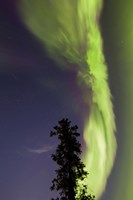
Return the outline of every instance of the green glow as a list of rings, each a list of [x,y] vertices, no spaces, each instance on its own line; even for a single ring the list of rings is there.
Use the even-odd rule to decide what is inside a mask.
[[[116,143],[114,133],[115,127],[114,116],[112,108],[111,97],[107,79],[107,72],[102,49],[102,40],[98,24],[98,19],[102,6],[102,0],[48,0],[21,0],[21,5],[20,7],[23,19],[27,26],[40,40],[49,53],[51,57],[60,63],[64,63],[65,65],[71,63],[77,64],[77,76],[80,83],[82,82],[82,86],[84,91],[84,101],[88,102],[88,107],[91,107],[91,111],[89,117],[85,120],[84,137],[86,144],[86,150],[83,156],[89,174],[87,182],[89,193],[94,193],[97,198],[101,195],[105,188],[107,179],[111,171],[113,165],[116,149]],[[90,97],[90,88],[93,94]]]
[[[117,43],[116,48],[117,46],[116,52],[118,52],[117,59],[120,64],[116,67],[120,75],[119,82],[122,84],[118,87],[123,91],[118,95],[117,100],[120,104],[121,110],[120,109],[121,116],[119,113],[119,120],[121,123],[119,128],[120,130],[121,142],[119,146],[120,157],[119,158],[119,168],[116,175],[117,175],[115,184],[118,186],[113,193],[113,197],[112,200],[116,200],[120,199],[122,200],[129,199],[133,199],[133,188],[132,190],[133,182],[133,1],[131,0],[123,1],[125,0],[118,0],[117,5],[115,2],[114,6],[117,6],[115,17],[115,25],[114,23],[115,31],[114,29]]]

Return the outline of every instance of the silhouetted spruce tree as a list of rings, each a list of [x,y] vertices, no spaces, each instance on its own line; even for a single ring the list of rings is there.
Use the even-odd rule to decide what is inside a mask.
[[[67,119],[63,119],[57,123],[59,123],[59,125],[54,127],[54,131],[51,131],[50,136],[57,136],[60,142],[56,149],[55,154],[52,154],[52,159],[59,165],[59,169],[55,170],[56,174],[56,178],[53,179],[52,183],[51,190],[57,190],[59,193],[60,197],[54,198],[51,199],[53,200],[94,200],[95,198],[96,197],[87,194],[87,186],[83,184],[82,184],[84,180],[88,174],[85,170],[85,166],[81,160],[80,158],[81,150],[81,145],[76,138],[80,136],[80,135],[77,131],[78,127],[77,125],[75,126],[71,126],[71,122]],[[79,179],[81,181],[81,188],[79,185]]]

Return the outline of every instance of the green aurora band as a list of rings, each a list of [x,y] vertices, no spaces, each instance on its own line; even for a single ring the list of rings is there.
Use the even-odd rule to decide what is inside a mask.
[[[83,159],[89,172],[89,175],[87,179],[88,193],[94,193],[97,199],[98,199],[104,191],[108,177],[111,171],[113,165],[116,152],[115,127],[114,115],[112,107],[111,96],[108,81],[107,69],[103,53],[102,40],[98,22],[99,15],[103,4],[102,0],[37,0],[21,0],[19,7],[21,12],[21,16],[24,22],[33,34],[37,36],[49,53],[49,55],[59,63],[69,66],[73,64],[77,66],[77,79],[82,85],[84,93],[84,101],[88,103],[88,108],[90,108],[90,112],[88,118],[85,119],[84,136],[86,144],[86,149],[83,153]]]

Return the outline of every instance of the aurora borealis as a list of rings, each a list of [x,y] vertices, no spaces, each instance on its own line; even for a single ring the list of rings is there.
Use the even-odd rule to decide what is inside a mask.
[[[42,44],[48,51],[53,59],[57,60],[57,56],[59,64],[63,58],[67,61],[67,66],[70,62],[78,66],[76,71],[79,81],[84,82],[84,88],[82,87],[85,102],[88,102],[88,110],[90,107],[90,113],[87,119],[85,119],[84,137],[87,148],[83,154],[84,159],[87,169],[91,173],[87,181],[88,189],[88,193],[93,192],[96,196],[96,198],[100,197],[105,188],[107,179],[112,168],[116,150],[116,145],[114,133],[115,127],[114,116],[112,108],[111,97],[107,81],[107,71],[102,50],[102,40],[98,24],[97,15],[98,17],[102,6],[102,1],[96,0],[72,1],[58,1],[60,0],[52,1],[25,1],[20,4],[21,13],[25,23],[33,33],[41,40]],[[91,95],[88,91],[91,90]],[[99,177],[97,181],[97,177]]]
[[[66,116],[79,125],[83,147],[83,158],[89,172],[88,180],[87,181],[89,192],[94,193],[97,198],[103,193],[100,199],[119,200],[132,199],[132,152],[132,120],[133,116],[132,103],[133,98],[132,89],[132,67],[133,63],[132,56],[132,13],[133,3],[129,0],[126,2],[118,0],[118,1],[83,0],[65,1],[58,0],[52,1],[17,0],[17,1],[6,0],[1,2],[1,12],[0,17],[1,25],[0,38],[1,42],[0,51],[1,66],[0,70],[1,82],[1,129],[2,139],[1,164],[2,168],[0,176],[2,185],[0,193],[0,197],[4,200],[10,199],[13,200],[37,200],[48,199],[52,196],[49,190],[49,186],[53,175],[53,166],[50,160],[50,155],[55,145],[55,141],[50,141],[48,134],[54,124],[62,117]],[[114,112],[116,116],[116,138],[118,145],[116,152]]]

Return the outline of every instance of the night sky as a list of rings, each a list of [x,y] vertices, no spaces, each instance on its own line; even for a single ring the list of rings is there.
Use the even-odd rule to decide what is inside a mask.
[[[86,107],[82,102],[82,92],[76,81],[76,75],[74,70],[62,70],[47,54],[39,41],[26,29],[19,16],[17,10],[17,1],[9,0],[0,0],[0,134],[1,138],[0,143],[0,199],[5,200],[44,200],[50,199],[53,195],[50,190],[51,181],[54,176],[55,165],[50,157],[58,142],[48,136],[53,126],[63,117],[68,117],[72,122],[72,124],[77,124],[82,136],[83,127],[83,117],[86,111]],[[108,181],[107,188],[101,200],[113,200],[113,192],[116,188],[115,181],[119,179],[118,174],[122,158],[122,151],[125,138],[121,133],[123,128],[121,125],[124,120],[121,107],[124,105],[123,94],[123,85],[121,71],[122,59],[118,52],[123,48],[124,42],[119,36],[119,30],[120,14],[122,10],[120,6],[120,1],[110,0],[105,1],[103,10],[100,21],[102,34],[104,42],[104,51],[109,73],[109,82],[113,98],[114,109],[116,116],[117,131],[116,135],[119,148],[118,149],[116,159],[112,173]],[[81,136],[81,143],[84,144]]]

